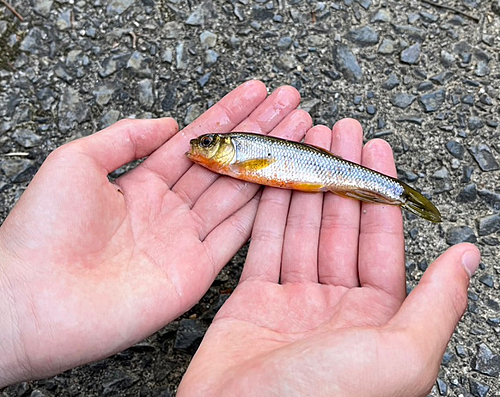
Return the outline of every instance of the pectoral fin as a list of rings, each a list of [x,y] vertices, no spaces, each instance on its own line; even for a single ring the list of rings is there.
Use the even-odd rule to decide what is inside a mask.
[[[262,169],[267,167],[276,161],[275,159],[262,158],[260,159],[253,159],[240,162],[237,162],[232,165],[233,168],[236,169],[241,172],[248,171],[254,171]]]

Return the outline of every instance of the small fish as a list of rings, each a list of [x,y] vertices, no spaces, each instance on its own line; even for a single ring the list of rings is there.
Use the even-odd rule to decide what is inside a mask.
[[[258,134],[237,132],[225,134],[206,134],[190,141],[191,149],[186,154],[191,160],[215,172],[243,180],[269,186],[311,192],[329,192],[367,202],[397,205],[431,222],[441,222],[441,214],[433,204],[420,193],[399,180],[343,159],[323,149],[310,145]]]

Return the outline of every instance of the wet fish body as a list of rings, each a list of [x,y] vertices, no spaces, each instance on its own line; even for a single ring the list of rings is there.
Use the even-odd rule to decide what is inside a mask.
[[[191,140],[191,150],[186,154],[190,159],[213,171],[239,179],[269,186],[312,192],[328,191],[367,202],[381,203],[401,206],[407,210],[433,222],[441,222],[441,215],[434,205],[420,193],[399,180],[343,159],[323,149],[310,145],[268,136],[250,133],[230,133],[226,134],[207,134]]]

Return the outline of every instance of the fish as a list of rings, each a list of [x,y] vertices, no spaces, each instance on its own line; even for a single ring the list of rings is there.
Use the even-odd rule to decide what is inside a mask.
[[[243,132],[222,133],[209,133],[190,140],[190,149],[186,154],[189,159],[214,172],[249,182],[280,188],[311,192],[331,192],[338,195],[367,202],[400,206],[404,209],[422,218],[435,223],[443,221],[440,212],[428,199],[419,192],[400,180],[344,159],[324,149],[312,145],[259,134]]]

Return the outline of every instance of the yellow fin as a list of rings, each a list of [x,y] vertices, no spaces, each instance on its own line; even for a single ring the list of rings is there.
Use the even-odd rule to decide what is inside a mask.
[[[307,183],[289,183],[288,186],[289,187],[295,190],[303,191],[308,192],[318,192],[325,191],[325,185],[323,184]]]
[[[259,170],[267,167],[276,161],[275,159],[262,158],[260,159],[253,159],[240,162],[233,164],[233,167],[235,167],[242,171],[255,170]]]
[[[352,198],[365,202],[376,203],[388,204],[393,205],[401,205],[398,202],[390,200],[379,194],[375,192],[366,191],[362,190],[350,190],[346,191],[331,191],[334,193],[345,197]]]

